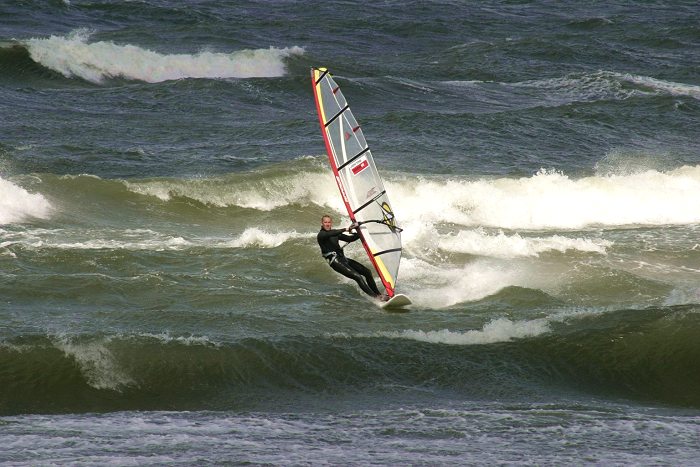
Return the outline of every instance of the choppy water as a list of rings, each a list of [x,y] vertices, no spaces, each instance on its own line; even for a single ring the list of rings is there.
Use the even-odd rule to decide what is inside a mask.
[[[700,78],[700,13],[693,1],[642,4],[386,2],[380,4],[267,2],[69,1],[0,3],[0,462],[11,464],[382,464],[630,464],[699,465],[700,433]],[[366,299],[353,283],[333,273],[319,256],[315,238],[321,215],[330,211],[341,226],[348,221],[327,164],[309,81],[309,66],[326,66],[334,73],[364,130],[405,234],[398,289],[415,300],[410,312],[386,313]],[[362,260],[362,248],[351,246],[350,255]]]

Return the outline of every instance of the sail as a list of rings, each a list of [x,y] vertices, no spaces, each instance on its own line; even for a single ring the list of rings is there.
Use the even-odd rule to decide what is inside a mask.
[[[324,68],[312,68],[311,73],[315,99],[322,132],[333,173],[350,218],[362,224],[359,230],[362,243],[389,296],[394,296],[401,255],[401,230],[397,225],[389,199],[362,131],[348,105],[344,96],[328,71]]]

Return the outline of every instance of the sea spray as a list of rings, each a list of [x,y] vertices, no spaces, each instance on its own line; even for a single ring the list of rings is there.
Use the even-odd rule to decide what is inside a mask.
[[[7,180],[0,178],[0,225],[26,221],[32,218],[48,218],[52,211],[52,206],[46,198],[40,194],[36,194],[30,193],[23,188]]]

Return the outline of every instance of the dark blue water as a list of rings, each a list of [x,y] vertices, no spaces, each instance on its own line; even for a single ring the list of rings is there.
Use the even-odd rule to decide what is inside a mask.
[[[15,465],[57,464],[176,465],[235,463],[274,464],[626,464],[695,465],[700,451],[700,287],[700,147],[697,126],[700,116],[700,11],[694,2],[580,4],[573,2],[385,2],[363,5],[347,2],[125,2],[69,1],[4,1],[0,7],[0,460]],[[406,313],[386,313],[324,264],[314,240],[321,214],[331,213],[339,226],[348,221],[324,153],[309,76],[310,66],[327,66],[339,83],[366,135],[404,234],[398,288],[415,302]],[[363,261],[363,250],[351,245],[347,254]]]

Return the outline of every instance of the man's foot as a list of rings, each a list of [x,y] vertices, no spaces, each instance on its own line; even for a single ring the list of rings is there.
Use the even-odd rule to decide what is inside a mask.
[[[380,301],[384,302],[388,301],[390,297],[386,294],[378,294],[375,298]]]

